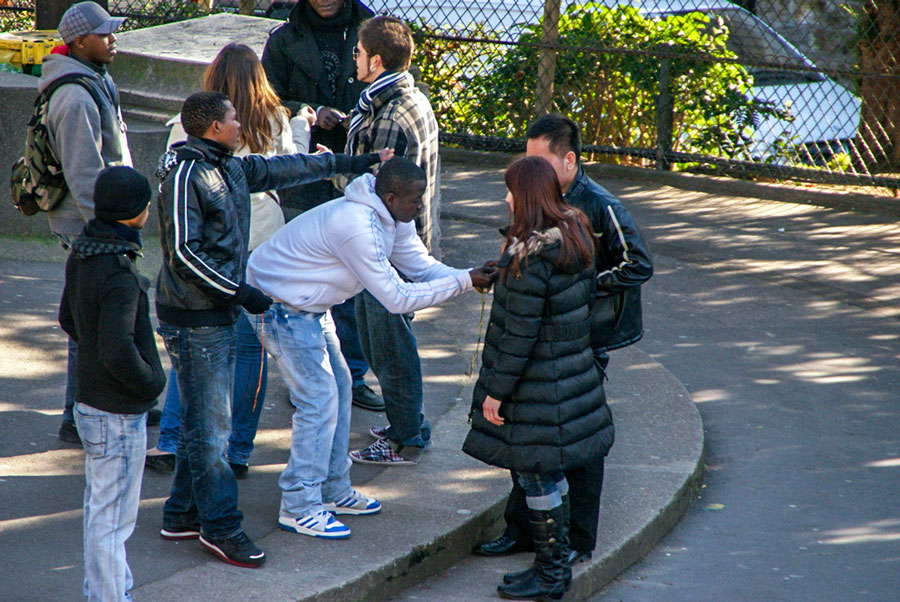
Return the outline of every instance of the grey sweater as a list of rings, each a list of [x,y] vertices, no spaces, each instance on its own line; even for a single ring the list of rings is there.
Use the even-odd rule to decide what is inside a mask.
[[[61,203],[48,215],[52,232],[73,238],[79,235],[85,224],[94,217],[93,189],[96,178],[102,169],[111,165],[133,165],[127,142],[125,125],[114,99],[117,95],[115,85],[108,74],[102,75],[87,65],[71,57],[60,55],[53,55],[44,60],[39,87],[41,92],[54,80],[67,74],[76,73],[86,75],[94,79],[104,106],[99,107],[88,91],[78,84],[69,84],[59,87],[51,98],[48,116],[51,143],[61,163],[69,191]]]

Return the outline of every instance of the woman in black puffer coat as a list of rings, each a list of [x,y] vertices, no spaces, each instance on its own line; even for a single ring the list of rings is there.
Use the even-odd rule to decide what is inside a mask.
[[[613,442],[612,420],[590,345],[590,311],[595,289],[594,255],[595,243],[589,222],[581,212],[564,203],[557,178],[550,164],[538,157],[525,157],[514,162],[506,172],[507,198],[513,217],[498,266],[502,274],[496,285],[482,359],[483,363],[473,396],[472,425],[462,451],[489,464],[512,470],[525,491],[535,542],[535,564],[530,570],[505,576],[503,585],[497,587],[501,596],[513,599],[560,599],[568,587],[572,572],[565,563],[568,556],[568,488],[563,471],[592,463],[605,456]]]

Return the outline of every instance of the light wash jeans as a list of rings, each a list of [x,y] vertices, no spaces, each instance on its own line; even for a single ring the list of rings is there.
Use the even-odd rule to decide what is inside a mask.
[[[267,367],[267,359],[256,335],[248,320],[253,318],[243,311],[235,325],[236,347],[236,355],[234,385],[232,403],[232,431],[229,438],[226,456],[229,462],[237,464],[247,465],[254,446],[254,441],[266,395],[268,374]],[[176,453],[180,427],[181,404],[176,383],[176,376],[174,366],[170,373],[168,389],[160,423],[160,434],[156,449],[170,453]]]
[[[349,472],[351,464],[348,454],[351,399],[351,379],[349,370],[340,350],[340,346],[330,312],[314,314],[297,310],[276,302],[264,315],[251,317],[251,323],[265,347],[275,360],[289,392],[291,403],[296,407],[292,420],[292,442],[289,460],[279,479],[279,485],[282,490],[280,515],[298,518],[324,510],[323,502],[337,501],[351,492]]]
[[[119,602],[132,600],[129,591],[133,584],[132,574],[127,562],[125,543],[134,530],[139,506],[146,445],[146,414],[118,414],[106,412],[81,403],[75,403],[74,415],[85,453],[85,485],[83,538],[85,575],[82,589],[89,602]]]
[[[555,471],[550,473],[515,473],[519,484],[525,492],[527,508],[535,510],[550,510],[562,504],[562,496],[567,494],[569,489],[567,480],[563,471]]]
[[[330,311],[335,324],[337,335],[339,339],[342,353],[351,373],[352,385],[356,386],[365,385],[365,375],[368,371],[369,367],[361,348],[356,318],[355,297],[351,297],[343,303],[333,306]]]
[[[176,454],[176,469],[170,494],[164,506],[163,522],[166,527],[193,526],[199,520],[204,536],[215,539],[227,539],[240,533],[243,515],[238,508],[238,487],[233,473],[225,458],[225,449],[231,430],[231,402],[235,365],[235,329],[233,325],[195,328],[181,327],[161,322],[158,331],[164,341],[175,371],[181,406],[181,427]]]

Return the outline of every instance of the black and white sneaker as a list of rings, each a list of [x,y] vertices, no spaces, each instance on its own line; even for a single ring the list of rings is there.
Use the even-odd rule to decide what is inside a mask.
[[[182,525],[168,525],[164,523],[162,528],[159,533],[163,539],[176,541],[196,539],[200,537],[200,525],[198,521],[197,523]]]
[[[201,534],[198,539],[203,546],[226,562],[239,567],[254,568],[261,566],[266,560],[265,553],[257,547],[243,531],[233,537],[225,539],[214,539]]]

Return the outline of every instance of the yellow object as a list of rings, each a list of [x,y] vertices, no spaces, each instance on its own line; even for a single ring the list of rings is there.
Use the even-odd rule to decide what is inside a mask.
[[[42,63],[44,56],[50,53],[53,47],[64,44],[56,30],[40,30],[36,31],[21,31],[0,33],[0,62],[8,63],[20,68],[24,65],[38,65]]]

